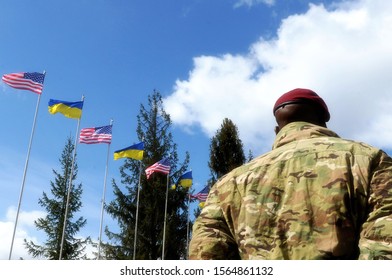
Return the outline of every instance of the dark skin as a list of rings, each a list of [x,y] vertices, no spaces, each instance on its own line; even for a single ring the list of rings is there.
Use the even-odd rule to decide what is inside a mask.
[[[311,123],[323,127],[327,127],[324,118],[322,109],[318,106],[314,104],[308,103],[294,103],[292,104],[287,104],[279,108],[275,112],[275,117],[277,124],[275,128],[275,132],[276,134],[286,125],[292,122],[298,121],[302,121]]]

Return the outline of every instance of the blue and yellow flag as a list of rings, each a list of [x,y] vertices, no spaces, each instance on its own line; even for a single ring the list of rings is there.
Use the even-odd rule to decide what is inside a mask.
[[[185,188],[188,188],[192,186],[193,179],[192,175],[192,171],[189,171],[185,173],[179,178],[177,186],[181,186]]]
[[[189,171],[180,176],[176,183],[171,186],[171,189],[174,190],[179,186],[186,188],[190,188],[192,186],[193,180],[192,175],[192,171]]]
[[[48,105],[48,107],[49,113],[53,114],[60,113],[69,118],[80,119],[82,114],[83,102],[84,101],[72,102],[62,101],[58,100],[50,99]]]
[[[142,160],[143,159],[144,149],[144,142],[139,142],[141,143],[135,144],[133,145],[123,149],[115,151],[114,154],[114,160],[120,159],[121,158],[130,158],[138,160]]]

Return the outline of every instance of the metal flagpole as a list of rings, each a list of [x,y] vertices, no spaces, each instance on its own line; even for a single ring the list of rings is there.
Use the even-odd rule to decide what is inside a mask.
[[[67,193],[66,210],[65,208],[64,221],[63,226],[61,243],[59,256],[59,260],[63,259],[62,258],[63,246],[64,246],[65,232],[67,221],[68,211],[70,196],[72,188],[72,181],[73,177],[74,165],[76,154],[79,132],[81,116],[78,120],[77,125],[76,135],[74,144],[74,148],[72,162],[68,188]],[[82,101],[84,101],[84,96],[82,96]]]
[[[189,185],[187,192],[188,190],[188,208],[187,212],[188,210],[187,217],[187,234],[186,249],[187,247],[186,252],[186,256],[188,259],[189,253],[189,234],[190,226],[189,228],[190,216],[190,198],[191,198],[190,194],[190,190],[192,186],[192,183],[190,187]]]
[[[189,229],[190,213],[190,194],[189,192],[190,188],[189,186],[188,193],[188,205],[187,222],[187,236],[186,243],[187,248],[186,255],[188,259],[189,251]]]
[[[102,240],[102,234],[103,220],[104,208],[105,202],[106,186],[108,170],[108,165],[110,148],[110,144],[108,144],[107,155],[105,172],[104,181],[104,185],[102,198],[101,203],[101,211],[100,226],[99,235],[98,250],[98,254],[97,258],[99,261],[100,257],[100,252]],[[113,124],[113,120],[111,120],[110,123],[111,126]]]
[[[166,196],[165,206],[164,221],[163,238],[162,255],[162,260],[164,260],[165,246],[166,227],[167,209],[168,200],[169,182],[169,172],[167,175],[167,179]]]
[[[136,247],[138,224],[138,219],[139,201],[140,187],[141,181],[142,163],[141,159],[140,161],[139,174],[139,178],[137,194],[137,205],[136,210],[135,225],[134,242],[133,260],[135,260],[136,252]]]
[[[28,166],[30,153],[32,144],[32,142],[35,130],[37,115],[41,97],[42,93],[38,95],[38,98],[36,106],[31,134],[30,138],[29,143],[26,161],[25,164],[23,176],[20,193],[17,210],[16,217],[12,239],[11,244],[9,255],[9,260],[11,259],[16,230],[18,221],[21,204],[23,194],[26,175]],[[43,73],[45,76],[45,71]]]

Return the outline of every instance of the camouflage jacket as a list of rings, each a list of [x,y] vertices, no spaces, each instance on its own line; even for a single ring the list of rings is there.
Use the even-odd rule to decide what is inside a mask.
[[[329,129],[302,122],[296,122],[286,125],[278,134],[271,151],[234,170],[220,179],[211,189],[204,208],[194,224],[189,253],[189,259],[388,259],[392,259],[392,159],[383,151],[362,143],[342,139]]]

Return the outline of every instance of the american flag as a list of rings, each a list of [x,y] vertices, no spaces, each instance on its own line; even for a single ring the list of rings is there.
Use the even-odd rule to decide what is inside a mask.
[[[146,172],[147,179],[155,172],[159,172],[164,174],[168,174],[170,171],[170,163],[169,159],[163,159],[151,166],[147,168],[146,168],[145,172]]]
[[[210,189],[208,185],[207,186],[203,188],[200,192],[195,195],[191,195],[192,198],[198,199],[198,200],[203,202],[206,201],[207,198],[209,193],[209,189]]]
[[[30,72],[27,72],[23,73],[15,73],[7,74],[3,75],[2,80],[8,85],[16,89],[29,90],[38,94],[42,93],[45,74],[34,72],[28,73]]]
[[[112,139],[112,125],[108,125],[108,126],[95,127],[91,128],[87,128],[81,129],[79,140],[80,143],[91,144],[103,143],[110,144]]]

